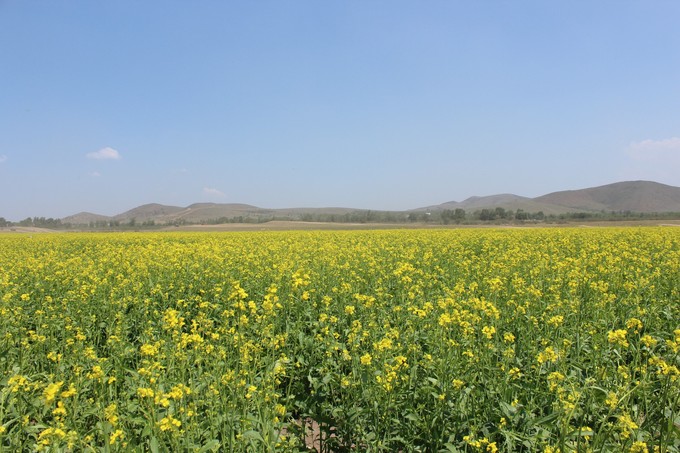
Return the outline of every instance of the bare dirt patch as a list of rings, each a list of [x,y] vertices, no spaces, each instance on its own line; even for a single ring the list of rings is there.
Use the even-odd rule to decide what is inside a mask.
[[[162,231],[264,231],[312,230],[357,230],[390,229],[417,228],[430,227],[425,225],[399,224],[384,224],[338,223],[291,221],[269,221],[271,222],[253,224],[247,223],[232,223],[212,225],[184,225],[175,227],[173,226],[163,228]]]
[[[0,233],[29,233],[33,234],[34,233],[38,234],[47,233],[58,233],[59,231],[54,230],[50,229],[35,227],[27,227],[15,226],[17,227],[11,226],[13,227],[4,227],[0,228]]]

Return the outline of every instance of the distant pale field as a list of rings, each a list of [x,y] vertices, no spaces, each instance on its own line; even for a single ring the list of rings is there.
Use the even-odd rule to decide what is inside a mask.
[[[0,235],[0,447],[10,451],[305,451],[306,445],[325,451],[569,452],[584,451],[678,452],[680,441],[680,228],[422,229],[418,230],[131,233],[33,235]]]
[[[578,222],[573,220],[566,224],[544,223],[532,223],[499,225],[491,224],[453,224],[447,225],[412,222],[406,223],[352,223],[330,222],[284,221],[272,221],[261,223],[232,223],[203,225],[159,226],[153,231],[174,232],[222,232],[245,231],[292,231],[303,230],[307,231],[324,230],[368,230],[391,229],[450,229],[473,228],[553,228],[576,227],[580,228],[599,227],[680,226],[680,220],[626,220]],[[73,230],[53,230],[44,228],[15,226],[0,228],[0,233],[35,233],[78,232],[77,228]]]

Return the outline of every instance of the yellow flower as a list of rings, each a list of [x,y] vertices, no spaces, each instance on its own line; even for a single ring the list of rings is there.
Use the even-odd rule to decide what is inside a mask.
[[[485,326],[482,328],[482,332],[484,336],[488,339],[492,339],[494,334],[496,333],[496,328],[493,326]]]
[[[49,403],[53,401],[61,388],[63,384],[63,381],[58,382],[47,385],[43,392],[43,397],[46,403]]]
[[[453,322],[453,318],[447,313],[443,313],[438,317],[438,322],[440,326],[444,327]]]
[[[137,391],[138,396],[142,398],[153,398],[155,394],[154,390],[150,388],[138,388]]]
[[[537,356],[536,361],[541,365],[547,362],[554,362],[558,360],[559,356],[557,352],[555,351],[553,347],[550,346],[546,348],[541,352]]]
[[[158,424],[162,432],[163,431],[175,431],[181,426],[181,422],[170,415],[168,415],[162,419]]]
[[[657,344],[657,340],[655,339],[651,336],[647,334],[643,336],[642,336],[640,340],[640,342],[646,346],[646,347],[651,348]]]
[[[27,378],[21,375],[15,375],[8,379],[7,384],[10,388],[12,392],[17,392],[21,390],[29,390],[31,386],[29,383]]]
[[[140,352],[142,356],[154,356],[158,353],[158,349],[156,346],[149,344],[143,344],[140,348]]]
[[[45,446],[50,445],[51,441],[60,439],[64,439],[67,433],[60,428],[49,427],[44,430],[39,434],[38,439],[40,445]]]
[[[508,375],[512,380],[520,378],[522,374],[519,368],[515,367],[513,367],[508,371]]]
[[[191,389],[183,384],[178,384],[172,388],[171,391],[166,394],[167,397],[177,400],[180,400],[183,396],[191,394]]]
[[[514,343],[515,339],[515,335],[509,332],[505,332],[507,333],[504,333],[503,338],[506,343]]]
[[[179,316],[179,312],[177,310],[169,308],[164,313],[163,320],[164,324],[163,329],[170,330],[182,327],[184,324],[184,318]]]
[[[618,425],[621,432],[621,438],[625,439],[629,438],[633,430],[638,429],[638,425],[632,420],[629,414],[624,414],[618,417]]]
[[[390,338],[384,337],[386,338],[383,338],[378,342],[374,344],[374,349],[381,351],[388,350],[392,348],[393,344],[392,340]]]
[[[639,333],[643,326],[642,322],[639,319],[635,318],[630,318],[626,323],[627,330],[628,329],[633,329],[635,333]]]
[[[56,417],[61,417],[66,416],[67,412],[62,401],[59,401],[56,408],[52,411],[52,414]]]
[[[626,347],[630,346],[626,338],[627,331],[623,329],[619,329],[608,332],[608,341],[610,344],[619,345],[623,347]]]
[[[618,398],[615,392],[609,392],[605,401],[606,405],[612,409],[613,409],[617,406],[618,402]]]
[[[117,424],[119,418],[117,414],[117,406],[114,402],[104,409],[104,413],[105,417],[109,423],[114,426]]]
[[[372,360],[372,356],[368,353],[367,353],[362,356],[361,356],[360,360],[361,364],[367,366],[371,364]]]
[[[648,448],[646,443],[642,441],[635,441],[630,448],[629,452],[632,453],[648,453]]]
[[[558,386],[559,383],[565,379],[565,375],[558,371],[557,371],[550,373],[547,378],[549,385],[550,391],[554,391]]]
[[[87,372],[87,377],[94,380],[102,378],[104,375],[104,373],[100,365],[95,365],[94,367],[93,365],[91,372]]]
[[[560,326],[563,323],[564,317],[560,315],[558,315],[551,317],[547,322],[547,324],[551,326],[556,327]]]
[[[170,406],[170,400],[164,394],[158,393],[157,393],[154,399],[154,403],[161,406],[166,408]]]
[[[111,433],[109,443],[110,445],[114,445],[120,438],[122,440],[124,437],[124,433],[121,429],[117,429],[117,430]]]

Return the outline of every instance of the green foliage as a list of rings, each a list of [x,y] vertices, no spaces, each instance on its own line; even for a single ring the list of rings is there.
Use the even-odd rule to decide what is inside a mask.
[[[82,234],[0,237],[0,446],[9,451],[303,451],[307,442],[325,451],[650,451],[677,452],[680,448],[680,232],[673,228],[646,229],[505,229],[207,234]]]

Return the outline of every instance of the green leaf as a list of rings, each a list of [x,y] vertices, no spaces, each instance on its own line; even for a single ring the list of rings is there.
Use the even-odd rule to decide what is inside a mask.
[[[558,412],[555,412],[543,417],[531,420],[528,422],[528,426],[541,425],[552,421],[558,418],[560,414]]]
[[[517,408],[511,405],[504,402],[500,402],[500,407],[502,412],[505,416],[509,418],[513,418],[516,414],[517,412]]]
[[[213,439],[209,441],[198,450],[198,453],[204,453],[208,451],[216,451],[220,448],[220,443],[217,439]]]
[[[150,439],[149,444],[149,448],[151,453],[158,453],[159,451],[159,447],[158,440],[154,437],[156,436],[152,436]]]
[[[259,432],[254,430],[247,430],[249,431],[245,431],[242,435],[243,438],[249,440],[256,440],[264,443],[264,439],[263,438]]]
[[[419,418],[417,414],[413,413],[408,413],[404,418],[413,422],[416,422],[416,424],[419,420]]]
[[[452,453],[456,453],[460,450],[457,449],[457,447],[450,443],[445,443],[444,446],[446,450],[444,450]]]

